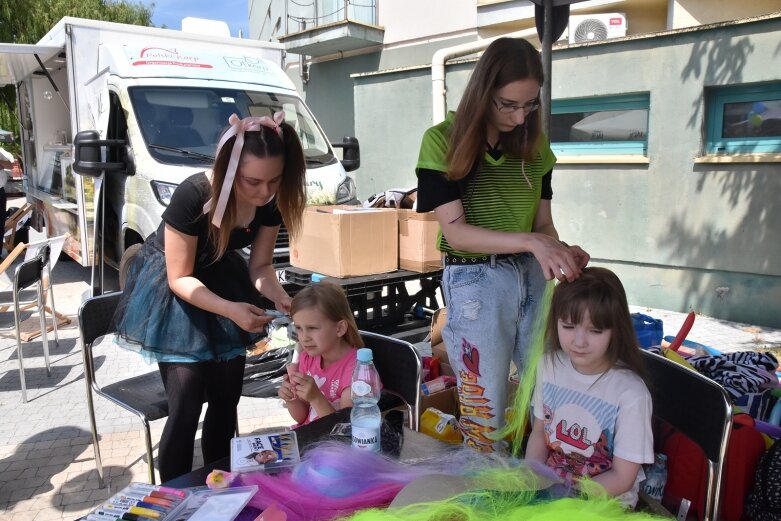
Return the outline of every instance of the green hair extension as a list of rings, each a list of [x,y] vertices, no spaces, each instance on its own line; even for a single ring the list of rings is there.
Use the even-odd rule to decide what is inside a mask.
[[[535,490],[548,486],[528,468],[514,468],[488,469],[470,476],[470,490],[455,495],[449,498],[384,509],[365,509],[345,519],[352,521],[492,521],[517,520],[568,521],[574,519],[581,521],[610,521],[614,520],[639,521],[657,520],[661,518],[647,512],[630,512],[615,498],[609,497],[601,487],[590,487],[589,494],[581,493],[581,497],[554,499],[540,499]],[[432,475],[425,479],[438,480],[440,476]],[[414,482],[410,486],[419,487],[424,485]]]
[[[512,455],[520,456],[523,440],[529,420],[532,398],[536,381],[537,369],[545,350],[545,331],[551,303],[555,281],[547,281],[542,297],[540,309],[537,315],[532,332],[532,340],[525,362],[525,366],[520,376],[519,384],[511,405],[513,411],[504,427],[492,435],[500,439],[510,436],[512,440]]]

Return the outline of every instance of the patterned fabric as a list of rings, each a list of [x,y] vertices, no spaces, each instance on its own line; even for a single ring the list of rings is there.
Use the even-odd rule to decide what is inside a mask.
[[[749,352],[725,353],[720,355],[696,356],[688,358],[687,361],[701,373],[722,385],[732,398],[736,399],[746,394],[758,392],[761,388],[778,382],[775,371],[778,366],[778,360],[770,353],[747,351]]]
[[[746,513],[751,521],[781,521],[781,440],[777,440],[774,444],[762,457],[757,467],[754,485],[746,499]]]

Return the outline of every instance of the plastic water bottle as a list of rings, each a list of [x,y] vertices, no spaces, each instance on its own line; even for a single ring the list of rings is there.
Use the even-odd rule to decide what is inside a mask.
[[[663,496],[665,486],[667,477],[667,456],[662,453],[655,454],[655,461],[646,472],[646,479],[641,483],[642,490],[652,498],[661,501]]]
[[[358,448],[380,452],[381,415],[378,405],[380,394],[380,383],[379,376],[373,363],[373,354],[370,348],[360,348],[357,354],[358,362],[352,375],[351,396],[353,404],[351,414],[352,445]]]

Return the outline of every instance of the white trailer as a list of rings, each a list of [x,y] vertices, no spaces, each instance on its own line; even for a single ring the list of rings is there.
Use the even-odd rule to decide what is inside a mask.
[[[36,45],[0,44],[0,85],[13,84],[17,87],[27,199],[35,204],[36,227],[45,227],[50,236],[68,233],[70,238],[63,251],[85,266],[96,263],[92,246],[96,179],[101,179],[105,195],[104,248],[106,260],[117,267],[124,252],[156,230],[175,187],[186,177],[209,167],[218,139],[230,114],[261,116],[284,110],[286,121],[296,127],[307,158],[307,192],[310,203],[327,204],[355,202],[355,184],[346,173],[360,166],[358,140],[346,137],[343,143],[331,144],[281,67],[283,54],[281,44],[66,17],[56,24]],[[335,156],[332,146],[344,147],[342,162]],[[75,170],[98,177],[74,175]]]

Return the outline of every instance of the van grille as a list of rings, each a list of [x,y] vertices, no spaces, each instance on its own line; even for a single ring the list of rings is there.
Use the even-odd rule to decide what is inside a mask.
[[[274,265],[278,268],[289,264],[289,233],[283,222],[281,226],[276,240],[273,258]]]

